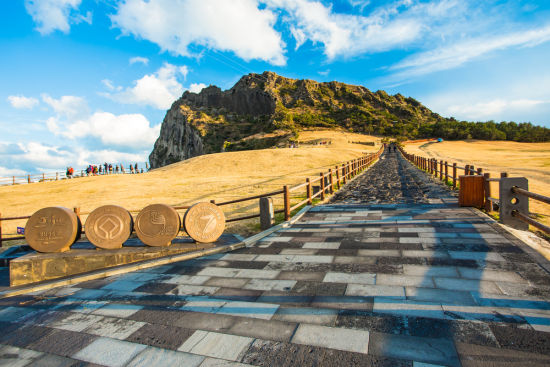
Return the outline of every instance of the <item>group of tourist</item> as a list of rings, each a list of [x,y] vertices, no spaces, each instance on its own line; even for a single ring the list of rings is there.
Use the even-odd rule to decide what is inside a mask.
[[[95,165],[89,164],[86,169],[81,172],[85,172],[86,176],[106,175],[111,174],[123,174],[127,173],[125,167],[121,164],[114,164],[105,162],[104,164]],[[144,169],[138,167],[138,163],[129,165],[129,173],[132,174],[143,173]],[[74,177],[74,168],[69,166],[66,170],[66,177],[70,178]],[[148,170],[147,164],[146,166],[147,170]]]

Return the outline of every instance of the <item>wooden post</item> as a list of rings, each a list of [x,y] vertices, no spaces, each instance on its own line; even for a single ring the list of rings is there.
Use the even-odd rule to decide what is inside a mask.
[[[335,167],[335,168],[337,183],[337,190],[341,189],[340,188],[340,176],[338,166]]]
[[[288,186],[285,185],[283,188],[284,200],[284,211],[285,221],[291,220],[290,219],[290,194]]]
[[[502,178],[506,178],[508,177],[508,173],[506,172],[501,172],[500,177]]]
[[[260,226],[261,230],[265,230],[270,228],[274,225],[274,220],[273,199],[270,197],[263,197],[259,199],[260,215]]]
[[[31,177],[32,176],[28,175],[28,182],[30,185],[31,181]]]
[[[1,249],[3,245],[2,240],[3,242],[2,235],[2,221],[1,212],[0,215],[0,249]]]
[[[444,164],[445,166],[445,183],[449,182],[448,181],[448,163],[446,160]]]
[[[59,172],[56,172],[56,182],[59,178]]]
[[[453,163],[453,188],[456,189],[457,171],[457,163]]]
[[[308,201],[308,205],[312,205],[312,186],[309,178],[306,178],[306,184],[307,182],[306,189],[306,193]]]
[[[483,169],[482,168],[478,168],[477,170],[477,174],[479,175],[483,175]]]
[[[470,175],[474,175],[475,173],[475,168],[474,166],[470,166]]]
[[[484,177],[484,182],[485,202],[485,209],[488,213],[489,212],[493,211],[493,202],[489,199],[491,196],[491,187],[489,179],[490,179],[490,173],[486,173],[482,176]]]
[[[42,176],[42,180],[44,183],[45,179],[45,173],[43,173]]]
[[[346,165],[342,164],[342,174],[343,184],[345,185],[347,181],[345,171],[345,166]]]
[[[469,165],[465,165],[464,171],[466,172],[463,174],[468,175],[469,175],[470,171]]]
[[[15,176],[13,176],[12,179],[12,185],[15,185]]]
[[[440,160],[440,180],[443,180],[443,160]]]
[[[79,229],[80,229],[79,234],[75,240],[75,242],[79,240],[81,238],[81,234],[82,224],[80,217],[80,207],[74,207],[73,210],[76,215],[78,219],[78,223]]]
[[[329,180],[330,188],[329,190],[330,194],[333,194],[334,190],[332,189],[334,188],[333,183],[333,173],[332,169],[329,169]]]
[[[325,198],[325,182],[324,175],[321,171],[320,175],[321,179],[320,178],[321,194],[321,200],[324,200]]]

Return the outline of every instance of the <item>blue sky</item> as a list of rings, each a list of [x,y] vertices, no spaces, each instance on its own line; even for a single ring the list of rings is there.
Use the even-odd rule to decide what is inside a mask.
[[[70,164],[79,169],[89,163],[114,162],[145,162],[157,136],[166,110],[185,90],[198,91],[209,83],[228,89],[244,74],[269,70],[288,77],[330,81],[335,80],[414,97],[442,116],[475,121],[505,121],[530,122],[550,128],[550,1],[399,0],[395,1],[354,0],[110,0],[12,0],[0,2],[0,176],[59,170]]]

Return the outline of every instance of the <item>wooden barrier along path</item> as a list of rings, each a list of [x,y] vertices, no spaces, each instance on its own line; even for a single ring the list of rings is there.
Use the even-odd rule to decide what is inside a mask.
[[[377,172],[387,178],[396,177],[394,170],[415,181],[416,187],[393,186],[386,188],[401,198],[388,203],[352,196],[314,207],[292,224],[275,232],[255,245],[234,251],[127,273],[3,300],[0,306],[0,347],[12,357],[28,360],[29,364],[52,363],[69,365],[85,362],[103,365],[151,365],[160,360],[166,365],[212,366],[216,365],[289,366],[546,366],[550,365],[550,269],[547,262],[475,208],[459,207],[456,193],[431,179],[427,174],[406,161],[400,153],[384,155],[368,172]],[[369,185],[369,175],[363,174],[352,182],[362,194],[379,190]]]

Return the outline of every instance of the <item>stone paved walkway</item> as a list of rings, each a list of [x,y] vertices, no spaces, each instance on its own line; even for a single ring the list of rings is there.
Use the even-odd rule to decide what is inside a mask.
[[[313,208],[298,223],[266,238],[255,246],[229,253],[188,261],[0,301],[0,364],[23,366],[27,364],[69,366],[85,362],[91,365],[126,366],[244,366],[550,366],[550,276],[531,256],[523,251],[524,246],[487,218],[468,208],[459,208],[454,197],[410,166],[400,156],[389,155],[349,186],[357,188],[336,197],[333,203]],[[396,169],[415,183],[401,181],[391,186],[384,204],[372,196],[385,193],[372,187],[374,171],[394,175]]]

